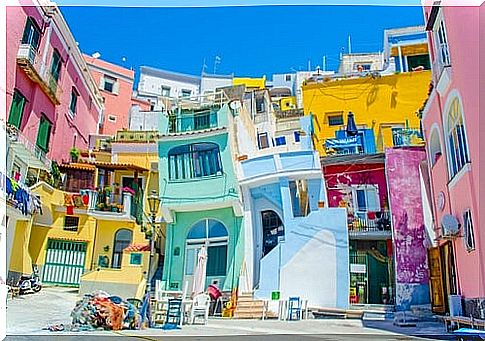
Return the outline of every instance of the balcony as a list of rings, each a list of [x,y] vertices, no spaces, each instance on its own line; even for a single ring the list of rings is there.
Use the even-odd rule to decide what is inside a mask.
[[[25,72],[29,78],[40,86],[43,91],[55,105],[59,105],[62,92],[61,88],[58,85],[57,81],[46,67],[45,63],[42,61],[42,57],[37,52],[30,44],[20,44],[17,56],[17,63]]]
[[[125,142],[144,143],[156,142],[158,136],[158,132],[154,131],[118,131],[116,135],[114,143],[115,142]]]
[[[354,215],[348,215],[348,221],[349,237],[353,239],[387,239],[391,237],[391,214],[387,209],[379,212],[358,212]]]
[[[218,127],[218,117],[217,112],[210,109],[205,110],[189,112],[184,112],[179,115],[169,116],[169,133],[181,133],[193,131],[199,131]]]
[[[27,164],[32,168],[45,170],[50,172],[51,166],[51,160],[46,157],[46,152],[41,149],[35,144],[30,141],[21,131],[11,124],[7,124],[6,130],[7,130],[8,143],[8,147],[12,149],[12,150],[16,156]]]
[[[392,135],[393,140],[393,144],[395,147],[416,146],[424,146],[424,141],[422,132],[420,128],[402,128],[404,129],[393,130]]]
[[[134,218],[138,224],[141,224],[143,217],[142,195],[137,196],[125,191],[122,195],[114,195],[107,191],[81,190],[80,195],[72,194],[73,197],[80,196],[80,197],[87,196],[88,198],[86,207],[88,213],[100,219],[125,220],[130,220]]]

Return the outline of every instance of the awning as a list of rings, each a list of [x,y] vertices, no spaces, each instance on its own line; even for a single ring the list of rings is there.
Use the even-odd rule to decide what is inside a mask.
[[[117,163],[107,162],[95,161],[93,162],[89,162],[89,164],[94,166],[97,168],[101,168],[107,170],[125,170],[138,171],[142,172],[144,171],[148,171],[149,169],[132,164],[124,163]]]
[[[60,164],[58,167],[61,172],[67,170],[79,170],[90,171],[94,172],[96,168],[95,166],[90,164],[84,163],[62,163],[64,164]]]

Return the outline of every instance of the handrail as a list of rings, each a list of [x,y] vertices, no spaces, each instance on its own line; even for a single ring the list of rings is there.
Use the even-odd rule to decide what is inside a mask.
[[[46,154],[47,153],[35,144],[30,141],[23,133],[23,132],[13,125],[7,123],[6,125],[8,138],[13,142],[17,142],[23,145],[40,161],[45,165],[49,171],[51,167],[51,160],[47,158]]]

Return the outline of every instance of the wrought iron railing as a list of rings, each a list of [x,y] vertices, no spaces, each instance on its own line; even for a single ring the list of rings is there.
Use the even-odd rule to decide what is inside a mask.
[[[25,148],[31,152],[31,154],[44,164],[47,170],[51,170],[51,160],[46,157],[46,152],[39,147],[35,144],[30,141],[18,128],[10,124],[6,124],[8,139],[12,142],[18,143],[22,144]]]
[[[358,212],[354,215],[348,217],[348,225],[349,231],[354,232],[368,232],[391,231],[391,213],[387,210],[383,210],[378,212]]]
[[[169,118],[169,133],[176,133],[193,131],[197,131],[212,128],[218,127],[218,121],[217,112],[207,108],[207,111],[192,113],[194,114],[188,114],[176,115]]]

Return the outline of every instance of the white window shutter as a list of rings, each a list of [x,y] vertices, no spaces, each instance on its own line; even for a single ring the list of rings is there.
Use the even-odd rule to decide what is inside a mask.
[[[99,85],[99,89],[104,89],[104,76],[101,76],[100,79]]]
[[[380,211],[379,195],[378,194],[377,188],[374,186],[369,186],[366,191],[368,211],[375,212]]]
[[[113,89],[113,93],[115,94],[119,94],[119,80],[117,80],[114,82]]]

